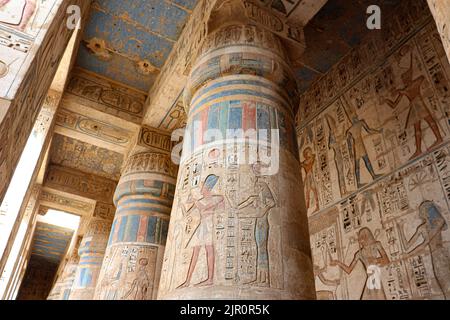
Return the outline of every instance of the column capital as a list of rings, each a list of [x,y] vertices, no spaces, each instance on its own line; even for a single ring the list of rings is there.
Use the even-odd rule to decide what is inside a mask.
[[[299,94],[295,75],[291,68],[288,55],[280,38],[264,28],[250,24],[229,24],[217,29],[208,36],[201,49],[197,61],[191,71],[184,93],[184,102],[187,113],[192,116],[200,105],[204,106],[220,99],[215,92],[226,86],[231,89],[237,86],[244,85],[248,87],[258,87],[262,99],[265,95],[264,89],[274,90],[281,102],[279,106],[285,108],[293,117],[297,112],[299,104]]]
[[[208,25],[209,32],[213,32],[218,28],[238,23],[255,25],[268,31],[280,37],[284,44],[296,51],[292,57],[297,57],[303,53],[306,48],[304,29],[304,19],[289,19],[289,13],[275,10],[269,1],[245,0],[226,0],[217,4],[212,13]],[[304,6],[307,1],[295,0],[297,7],[302,1]]]

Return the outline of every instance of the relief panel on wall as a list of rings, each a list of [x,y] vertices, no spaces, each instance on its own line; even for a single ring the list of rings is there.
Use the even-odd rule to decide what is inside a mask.
[[[347,91],[338,97],[321,113],[311,121],[299,129],[299,141],[306,195],[310,214],[333,204],[368,184],[432,150],[446,141],[449,137],[450,87],[450,67],[436,32],[430,24],[388,58],[384,64],[357,82]]]
[[[317,295],[319,299],[363,299],[368,300],[389,299],[393,300],[408,299],[450,299],[450,231],[448,227],[450,220],[448,197],[443,190],[440,181],[445,173],[437,169],[450,161],[449,147],[437,151],[431,155],[386,177],[379,182],[343,201],[331,209],[325,210],[310,219],[311,242],[313,255]],[[380,284],[376,285],[376,279],[380,279]]]
[[[308,209],[317,299],[450,299],[450,233],[449,190],[450,172],[447,168],[449,154],[450,67],[438,32],[432,20],[422,26],[423,17],[418,16],[411,37],[398,36],[391,52],[378,62],[366,65],[366,71],[351,75],[355,70],[351,62],[353,53],[320,80],[304,95],[299,116],[298,137],[305,197]],[[362,50],[372,43],[370,38],[356,50]],[[389,46],[389,35],[378,46]],[[425,10],[422,16],[429,17],[429,13]]]
[[[115,83],[91,74],[80,69],[76,69],[69,81],[67,92],[81,100],[87,105],[98,110],[124,119],[139,124],[144,114],[144,105],[146,97],[143,93]]]

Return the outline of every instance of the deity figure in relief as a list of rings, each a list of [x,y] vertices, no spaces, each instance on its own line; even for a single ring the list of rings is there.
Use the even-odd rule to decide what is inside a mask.
[[[276,205],[275,197],[267,182],[262,179],[261,168],[261,164],[258,162],[252,166],[252,170],[256,178],[251,195],[245,200],[238,205],[239,214],[239,218],[247,218],[256,219],[254,235],[257,248],[257,261],[256,266],[257,274],[254,283],[260,286],[270,286],[269,269],[269,255],[268,251],[269,225],[269,216],[271,211]]]
[[[444,295],[445,299],[450,299],[450,255],[446,246],[444,245],[442,232],[448,229],[448,224],[433,201],[424,201],[419,208],[419,216],[422,222],[416,229],[410,239],[406,238],[403,226],[404,221],[399,222],[398,225],[401,243],[408,256],[412,256],[419,255],[424,249],[428,249],[432,260],[435,277]],[[420,243],[416,245],[418,239],[423,239]]]

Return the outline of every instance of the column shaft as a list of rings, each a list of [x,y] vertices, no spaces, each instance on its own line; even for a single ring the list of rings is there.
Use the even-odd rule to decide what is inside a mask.
[[[185,103],[188,108],[188,122],[171,220],[158,297],[164,299],[315,299],[315,294],[305,204],[300,192],[302,185],[294,125],[294,115],[298,107],[297,86],[281,41],[270,32],[251,25],[237,24],[224,27],[210,34],[191,72],[185,93]]]
[[[89,224],[78,251],[79,256],[79,260],[69,298],[69,300],[92,300],[94,297],[95,290],[106,248],[110,232],[115,210],[115,206],[99,202],[96,206],[94,214]]]
[[[115,194],[115,203],[117,208],[99,281],[94,299],[107,300],[150,300],[156,297],[157,288],[165,245],[170,214],[175,188],[176,169],[170,160],[170,155],[154,152],[139,152],[132,155],[128,160]]]

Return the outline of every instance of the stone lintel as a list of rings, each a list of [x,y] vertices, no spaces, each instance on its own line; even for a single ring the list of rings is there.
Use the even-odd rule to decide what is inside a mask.
[[[85,173],[81,171],[57,165],[51,165],[48,170],[44,185],[44,186],[91,199],[108,203],[112,203],[113,196],[116,186],[116,182],[109,179]]]

